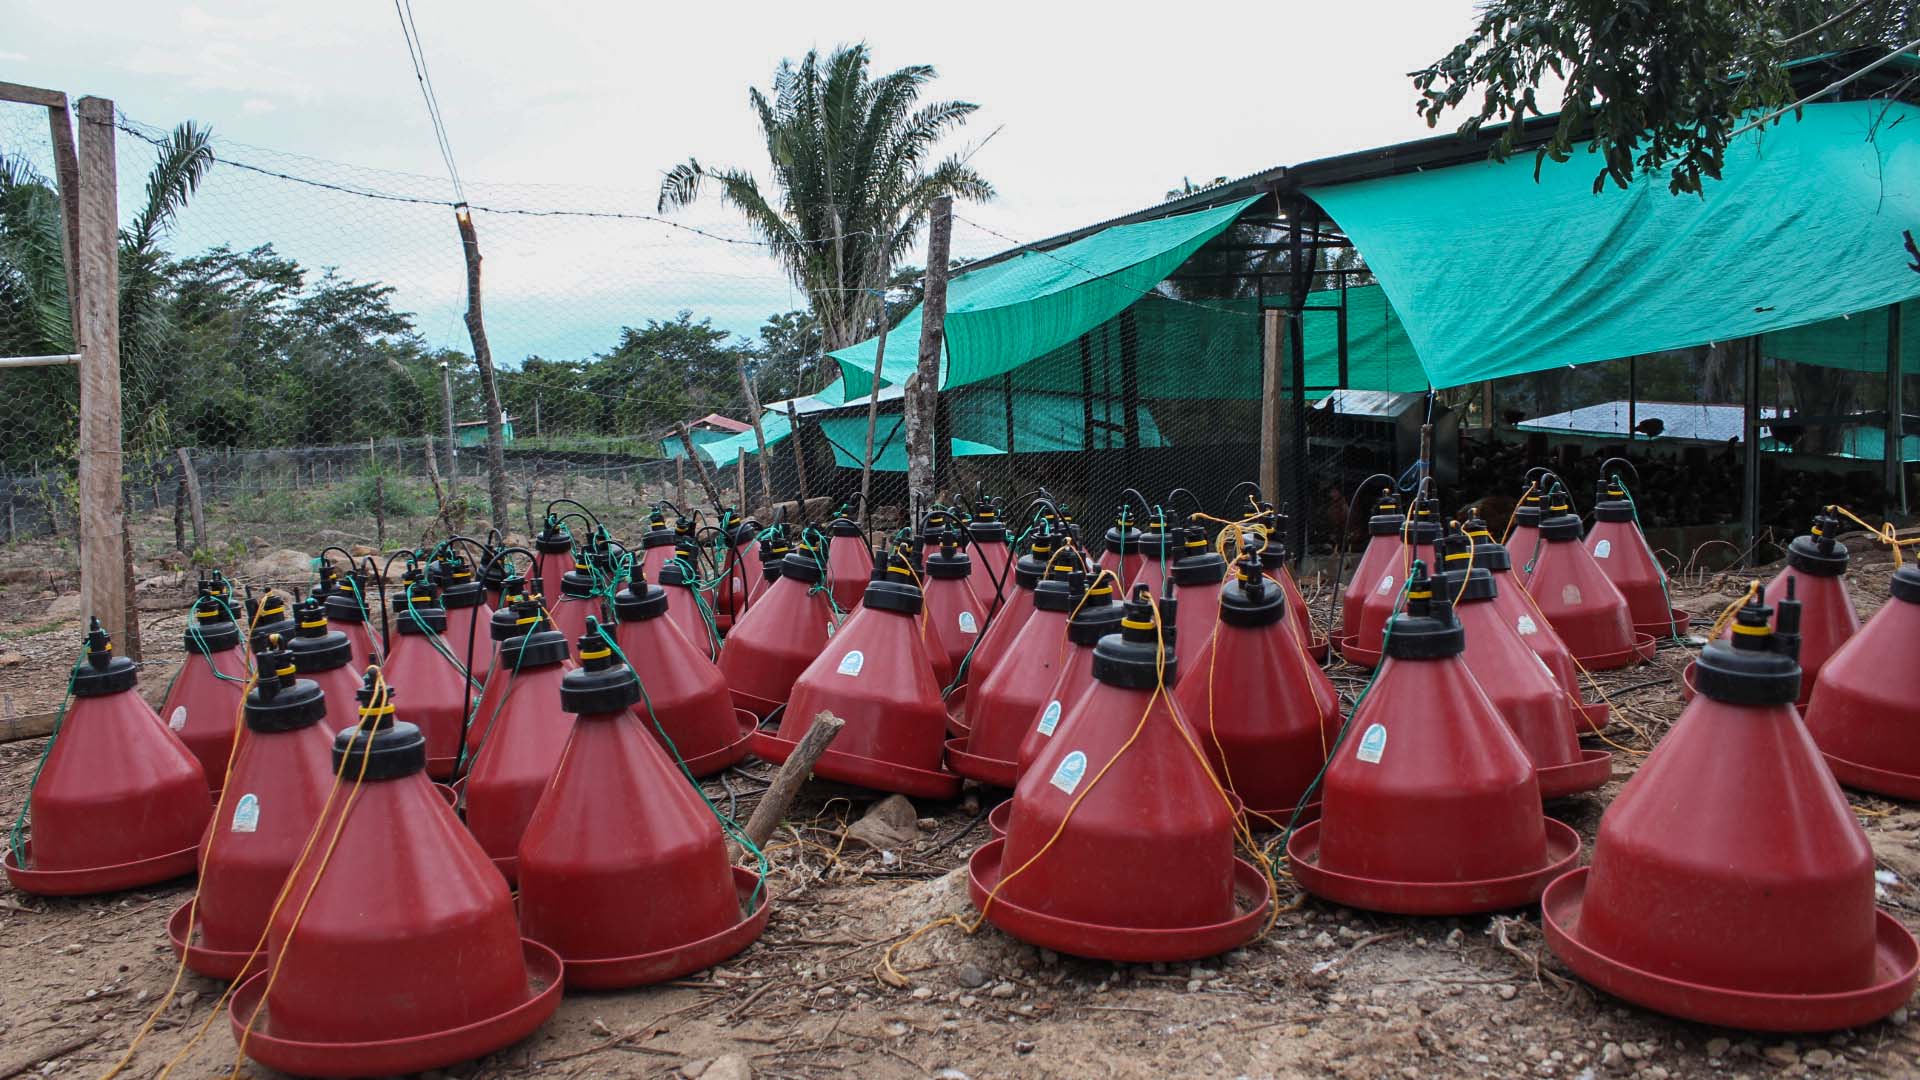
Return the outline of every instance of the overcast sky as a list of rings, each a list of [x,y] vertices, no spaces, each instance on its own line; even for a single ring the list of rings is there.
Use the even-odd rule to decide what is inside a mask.
[[[1341,4],[1142,5],[984,2],[961,6],[795,3],[544,5],[414,0],[414,11],[453,150],[472,203],[503,208],[652,212],[661,173],[686,157],[765,170],[745,90],[768,85],[780,58],[865,40],[879,70],[923,62],[939,69],[933,93],[982,106],[951,148],[986,142],[971,161],[1000,191],[991,205],[958,207],[955,251],[974,257],[1150,204],[1172,187],[1425,135],[1406,73],[1441,55],[1472,28],[1471,0],[1370,0]],[[392,194],[448,198],[449,187],[391,3],[70,3],[0,0],[0,79],[113,98],[128,118],[160,129],[188,119],[213,127],[225,158],[301,177]],[[647,221],[480,215],[495,352],[510,363],[530,353],[573,359],[611,345],[621,327],[687,310],[748,334],[770,313],[804,306],[782,274],[751,246],[723,243]],[[218,169],[168,242],[176,252],[269,242],[306,264],[394,284],[430,340],[461,346],[462,269],[450,216],[444,208],[358,198],[227,167]],[[12,105],[0,114],[1,148],[39,158],[45,127]],[[716,199],[670,216],[736,240],[749,234]],[[122,140],[123,210],[130,211],[149,154]]]

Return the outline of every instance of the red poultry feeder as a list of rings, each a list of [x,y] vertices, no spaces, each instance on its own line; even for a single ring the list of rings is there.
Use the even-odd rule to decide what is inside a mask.
[[[1167,574],[1172,562],[1180,556],[1184,537],[1181,529],[1168,521],[1164,512],[1156,508],[1146,527],[1138,536],[1140,559],[1135,575],[1127,580],[1129,589],[1144,585],[1153,596],[1165,595]]]
[[[343,585],[328,592],[322,603],[329,628],[346,635],[351,651],[351,666],[357,671],[362,671],[383,655],[385,646],[369,625],[365,587],[361,574],[351,571],[343,577]]]
[[[1920,638],[1920,566],[1901,565],[1891,577],[1890,598],[1862,629],[1831,655],[1823,667],[1805,711],[1805,725],[1839,782],[1849,787],[1906,800],[1920,799],[1920,733],[1911,722],[1915,702],[1920,700],[1920,666],[1911,665],[1907,654]]]
[[[758,720],[767,718],[786,701],[797,678],[825,648],[837,625],[837,616],[823,581],[823,566],[804,542],[777,563],[779,578],[753,604],[729,635],[717,662],[730,690],[735,707],[752,714]]]
[[[1284,825],[1301,802],[1337,739],[1342,720],[1337,698],[1321,697],[1315,668],[1289,624],[1284,588],[1264,576],[1258,556],[1250,554],[1236,565],[1236,579],[1225,586],[1219,598],[1219,626],[1189,666],[1184,660],[1173,698],[1182,715],[1194,726],[1198,742],[1221,781],[1242,801],[1250,819]]]
[[[873,568],[860,613],[848,620],[795,682],[776,735],[760,735],[755,752],[774,761],[784,761],[823,710],[843,720],[846,725],[812,770],[819,778],[921,798],[946,799],[957,796],[961,778],[941,768],[946,714],[917,621],[923,602],[904,557],[896,552]]]
[[[475,713],[469,728],[479,728],[479,741],[465,776],[465,820],[470,833],[510,884],[517,878],[516,853],[527,823],[555,770],[570,730],[554,709],[563,680],[571,669],[568,640],[554,629],[542,628],[502,643],[499,657],[505,672],[501,692],[487,711]],[[592,642],[598,652],[608,650],[598,635],[598,622],[589,616],[589,633],[579,640]]]
[[[1062,718],[1094,684],[1092,670],[1094,649],[1102,637],[1120,632],[1124,608],[1113,596],[1118,580],[1110,571],[1101,570],[1069,616],[1066,631],[1066,654],[1046,701],[1032,720],[1021,741],[1016,762],[1016,778],[1024,774],[1054,734]]]
[[[1357,635],[1364,602],[1385,575],[1404,565],[1403,536],[1408,527],[1397,498],[1389,491],[1378,499],[1367,525],[1369,539],[1342,595],[1341,618],[1335,633],[1338,638]]]
[[[1550,514],[1539,525],[1540,542],[1524,584],[1540,614],[1546,617],[1580,666],[1590,671],[1616,669],[1651,659],[1658,644],[1652,634],[1635,632],[1627,602],[1582,543],[1580,518],[1571,512],[1562,489],[1556,487],[1549,501]]]
[[[1285,608],[1288,622],[1301,646],[1316,665],[1325,662],[1329,654],[1330,642],[1326,636],[1318,633],[1313,624],[1305,602],[1291,569],[1286,546],[1274,531],[1263,538],[1258,547],[1257,552],[1264,574],[1279,585],[1285,596]]]
[[[560,689],[560,709],[577,715],[559,769],[538,804],[520,847],[520,916],[523,932],[564,957],[568,985],[601,991],[656,983],[708,968],[743,950],[763,932],[769,913],[769,892],[753,871],[732,867],[715,815],[637,714],[645,705],[635,672],[593,641],[581,641],[582,667],[568,674]],[[635,898],[646,898],[647,917],[635,918]],[[608,806],[623,808],[610,818]]]
[[[288,608],[286,599],[277,591],[269,591],[259,598],[255,598],[249,585],[244,603],[245,617],[242,627],[250,649],[254,643],[264,641],[268,635],[279,634],[284,638],[292,636],[296,627]]]
[[[1473,561],[1472,539],[1458,533],[1442,540],[1444,564],[1452,569],[1444,576],[1444,589],[1457,605],[1455,610],[1467,642],[1463,656],[1466,667],[1515,735],[1533,763],[1543,799],[1553,799],[1598,789],[1612,778],[1612,755],[1604,750],[1582,749],[1575,733],[1584,724],[1573,699],[1502,614],[1495,601],[1498,587],[1489,568],[1467,565]]]
[[[557,587],[564,574],[573,569],[575,564],[573,539],[558,517],[548,512],[541,530],[534,538],[535,561],[530,577]]]
[[[1114,524],[1103,535],[1103,549],[1098,561],[1098,568],[1112,572],[1118,581],[1131,583],[1138,575],[1145,561],[1141,546],[1142,533],[1134,526],[1129,505],[1123,504],[1118,510]]]
[[[58,896],[89,895],[153,884],[193,872],[196,847],[213,810],[201,764],[136,691],[138,664],[113,652],[111,638],[92,618],[86,653],[73,670],[70,683],[71,699],[31,784],[27,802],[32,839],[4,851],[4,870],[13,887],[24,893]]]
[[[967,525],[968,549],[982,578],[978,592],[989,605],[988,615],[993,617],[1006,598],[1006,586],[1016,557],[1008,541],[1007,529],[997,505],[989,504],[980,508]]]
[[[168,688],[158,713],[199,761],[213,793],[217,796],[225,779],[235,740],[240,708],[249,675],[248,654],[241,649],[241,635],[225,602],[210,595],[208,578],[202,577],[197,598],[190,610],[184,637],[185,651],[181,667]]]
[[[352,647],[346,634],[329,628],[322,603],[308,599],[296,605],[295,612],[298,629],[292,638],[284,642],[299,677],[315,682],[323,694],[327,709],[322,728],[329,734],[356,721],[355,693],[360,685],[361,672],[352,666]]]
[[[969,689],[967,735],[946,742],[950,767],[963,776],[994,787],[1012,788],[1018,774],[1018,752],[1024,738],[1037,724],[1063,669],[1068,650],[1067,633],[1069,615],[1086,595],[1087,583],[1079,558],[1071,548],[1057,552],[1046,576],[1033,591],[1035,612],[1027,619],[1000,662],[984,681]]]
[[[574,565],[559,579],[560,586],[558,595],[549,602],[548,612],[555,629],[562,633],[567,642],[577,640],[584,632],[589,615],[600,620],[605,617],[601,586],[602,582],[583,552],[576,552]]]
[[[445,638],[446,617],[428,585],[408,587],[393,626],[394,635],[384,670],[396,686],[404,686],[410,699],[409,710],[428,742],[428,772],[436,781],[451,778],[460,758],[462,732],[470,701],[470,682]]]
[[[709,600],[717,629],[723,633],[731,627],[734,618],[743,612],[749,602],[749,584],[759,573],[756,536],[759,530],[758,523],[750,520],[728,525],[722,532],[728,553],[717,585],[710,591]]]
[[[780,563],[791,551],[791,546],[783,533],[777,533],[771,537],[761,540],[757,548],[758,576],[750,580],[749,604],[757,601],[773,583],[780,578]]]
[[[1648,544],[1638,522],[1636,508],[1617,478],[1601,481],[1594,510],[1595,523],[1584,544],[1606,576],[1621,593],[1627,603],[1635,632],[1667,638],[1687,629],[1691,616],[1671,605],[1667,594],[1666,576]]]
[[[613,633],[622,658],[644,674],[645,695],[636,713],[651,734],[696,777],[714,775],[745,757],[755,718],[736,710],[721,671],[668,618],[670,600],[665,588],[642,581],[631,582],[615,596],[616,626]]]
[[[1546,495],[1553,482],[1552,474],[1539,470],[1539,477],[1530,474],[1528,487],[1521,497],[1513,513],[1512,520],[1502,542],[1510,552],[1518,553],[1519,560],[1523,566],[1531,563],[1540,545],[1539,526],[1546,513]]]
[[[1208,548],[1204,531],[1196,524],[1188,527],[1182,546],[1183,555],[1170,566],[1168,578],[1172,581],[1183,617],[1176,648],[1182,669],[1191,672],[1194,659],[1211,640],[1220,617],[1220,597],[1226,581],[1228,569],[1225,557]]]
[[[1442,588],[1417,562],[1405,612],[1395,617],[1386,636],[1386,659],[1349,722],[1356,736],[1341,743],[1324,773],[1321,819],[1294,830],[1287,845],[1290,867],[1299,885],[1316,896],[1352,907],[1403,914],[1462,915],[1518,907],[1535,901],[1550,880],[1573,863],[1579,853],[1580,837],[1571,827],[1543,816],[1533,762],[1464,662],[1465,635]]]
[[[926,557],[925,565],[923,618],[926,642],[936,669],[936,677],[943,687],[952,685],[962,673],[962,664],[979,639],[980,630],[986,623],[986,607],[974,587],[972,558],[958,548],[958,532],[948,531],[941,538],[935,551]]]
[[[649,515],[646,530],[641,534],[640,541],[641,557],[637,564],[648,580],[657,580],[661,569],[676,556],[678,534],[674,528],[668,524],[663,508],[656,506]]]
[[[1402,528],[1402,541],[1396,555],[1381,569],[1379,578],[1369,585],[1361,607],[1357,631],[1341,640],[1340,651],[1346,662],[1370,668],[1379,664],[1384,631],[1389,621],[1401,608],[1405,582],[1410,575],[1410,567],[1416,562],[1431,566],[1436,564],[1434,546],[1441,532],[1437,501],[1429,498],[1417,498]]]
[[[1499,617],[1541,659],[1566,694],[1576,713],[1576,733],[1602,732],[1608,726],[1610,709],[1605,703],[1586,703],[1582,698],[1582,680],[1578,666],[1550,622],[1539,611],[1513,571],[1509,548],[1494,540],[1484,521],[1472,517],[1461,524],[1463,534],[1474,542],[1472,567],[1488,569],[1495,586],[1494,608]]]
[[[658,578],[658,585],[665,590],[670,599],[665,615],[692,647],[711,661],[718,655],[718,641],[687,563],[675,559],[662,569]]]
[[[440,589],[440,602],[447,615],[446,641],[463,664],[472,661],[472,672],[476,681],[484,682],[491,663],[491,651],[481,635],[490,622],[494,610],[487,602],[485,589],[468,564],[456,555],[436,563],[436,583]]]
[[[1029,541],[1028,552],[1014,563],[1012,586],[986,626],[966,663],[965,682],[972,686],[982,686],[1035,609],[1034,590],[1042,578],[1055,547],[1055,536],[1044,528]]]
[[[242,982],[229,1002],[230,1025],[243,1053],[263,1066],[307,1076],[344,1077],[409,1073],[439,1068],[496,1051],[527,1036],[553,1013],[562,990],[562,963],[548,947],[520,938],[511,892],[427,778],[428,743],[418,727],[394,719],[392,700],[376,672],[369,672],[362,692],[361,723],[338,733],[332,761],[344,789],[321,820],[316,848],[293,873],[269,931],[269,967]]]
[[[1838,519],[1826,512],[1815,517],[1810,533],[1794,539],[1789,545],[1786,566],[1765,586],[1764,602],[1776,608],[1790,595],[1800,603],[1802,612],[1799,657],[1803,678],[1801,695],[1797,703],[1804,710],[1826,662],[1861,628],[1845,578],[1850,559],[1847,547],[1832,538],[1841,525]]]
[[[838,517],[828,527],[826,578],[837,606],[843,614],[854,612],[862,601],[863,594],[875,566],[874,556],[859,524],[845,517]]]
[[[988,922],[1029,944],[1083,957],[1137,962],[1191,960],[1243,945],[1259,931],[1270,896],[1269,883],[1258,869],[1234,857],[1235,809],[1190,743],[1192,736],[1163,685],[1177,685],[1178,659],[1164,643],[1148,593],[1138,587],[1126,603],[1121,632],[1103,638],[1094,651],[1095,685],[1078,701],[1015,789],[1005,837],[981,847],[969,861],[969,896]]]
[[[551,629],[551,622],[547,620],[537,581],[530,586],[516,575],[511,575],[503,584],[503,603],[489,619],[488,634],[491,643],[488,647],[489,667],[479,697],[469,714],[465,737],[465,755],[469,761],[480,746],[482,731],[473,718],[494,715],[509,672],[500,666],[500,652],[505,643],[520,638],[536,629]]]
[[[1820,1031],[1866,1024],[1908,1003],[1920,969],[1920,947],[1897,919],[1875,908],[1875,859],[1868,840],[1793,707],[1801,674],[1792,654],[1799,605],[1789,599],[1780,605],[1778,634],[1768,628],[1769,607],[1755,602],[1737,612],[1732,640],[1711,642],[1699,657],[1696,696],[1607,810],[1598,830],[1592,864],[1555,880],[1543,902],[1548,945],[1576,974],[1607,992],[1650,1009],[1697,1022],[1768,1031]]]
[[[174,911],[167,928],[174,950],[195,973],[223,980],[240,979],[264,953],[265,935],[274,904],[308,841],[335,784],[329,757],[334,735],[324,723],[330,708],[325,692],[315,681],[298,677],[293,653],[278,649],[261,654],[262,677],[243,703],[248,734],[235,757],[228,792],[198,849],[200,884],[193,900]],[[354,712],[351,690],[345,711]]]

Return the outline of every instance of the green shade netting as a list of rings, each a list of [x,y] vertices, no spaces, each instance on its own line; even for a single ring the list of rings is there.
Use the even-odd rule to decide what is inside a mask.
[[[849,468],[861,468],[866,444],[866,419],[863,415],[832,417],[820,420],[820,430],[827,439],[837,466]],[[908,467],[904,432],[899,414],[878,416],[874,433],[875,454],[874,470],[882,472],[906,472]],[[954,457],[995,455],[1001,453],[998,448],[955,437],[949,444]]]
[[[1577,151],[1568,162],[1544,162],[1536,182],[1532,155],[1307,190],[1368,257],[1434,386],[1448,387],[1502,376],[1769,333],[1920,297],[1920,275],[1908,268],[1902,232],[1920,221],[1920,110],[1896,101],[1853,101],[1806,106],[1801,115],[1742,135],[1728,148],[1721,181],[1708,181],[1703,195],[1671,195],[1662,171],[1640,176],[1627,188],[1592,192],[1598,158]]]
[[[736,433],[708,430],[690,430],[689,434],[693,443],[696,448],[706,448],[718,443],[730,440],[736,437]],[[677,435],[663,439],[661,443],[663,454],[669,459],[685,456],[685,449]],[[748,437],[751,438],[751,432],[747,432]]]
[[[1763,357],[1863,372],[1885,372],[1887,364],[1887,311],[1877,310],[1767,334],[1762,341]],[[1905,374],[1920,374],[1920,301],[1905,301],[1901,303],[1902,331],[1900,336],[1902,369]]]
[[[1029,251],[971,273],[964,270],[949,281],[942,388],[965,386],[996,377],[1069,342],[1120,313],[1153,288],[1255,200],[1250,198],[1212,209],[1113,227],[1047,252]],[[920,331],[918,307],[887,334],[881,376],[883,386],[902,382],[916,366]],[[876,338],[830,353],[839,362],[849,398],[868,392],[879,342]]]
[[[1885,457],[1885,428],[1873,425],[1858,425],[1843,429],[1839,448],[1822,452],[1824,455],[1881,462]],[[1902,460],[1909,463],[1920,461],[1920,436],[1908,435],[1902,438]],[[1769,452],[1792,453],[1792,449],[1780,444],[1770,437],[1762,437],[1761,446]]]
[[[757,453],[759,444],[754,431],[749,430],[706,445],[695,444],[718,466],[731,466],[740,453]],[[791,426],[784,411],[766,410],[760,417],[761,430],[767,446],[771,448],[784,440],[791,431]]]
[[[1340,378],[1339,349],[1339,313],[1335,310],[1341,303],[1340,289],[1309,293],[1302,313],[1305,381],[1309,398],[1320,398],[1333,387],[1398,392],[1424,392],[1428,387],[1427,374],[1400,319],[1383,288],[1377,284],[1347,288],[1345,292],[1348,347],[1347,379],[1343,384]],[[1272,307],[1277,301],[1269,296],[1267,303]]]
[[[1032,453],[1124,448],[1124,406],[1116,399],[1098,399],[1089,403],[1096,426],[1090,440],[1084,437],[1087,410],[1077,395],[1013,391],[1011,417],[1014,453]],[[949,392],[947,409],[956,437],[997,449],[1006,446],[1009,417],[1007,393],[987,386]],[[1140,446],[1161,447],[1167,443],[1145,403],[1139,410]]]

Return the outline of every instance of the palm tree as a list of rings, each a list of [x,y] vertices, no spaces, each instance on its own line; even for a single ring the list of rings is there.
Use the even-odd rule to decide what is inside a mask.
[[[658,205],[662,211],[694,202],[707,180],[719,184],[722,200],[740,212],[809,298],[828,352],[863,339],[879,326],[883,288],[896,261],[909,251],[934,199],[941,195],[980,202],[992,198],[994,188],[959,157],[949,156],[928,168],[929,158],[941,136],[962,125],[978,106],[954,100],[918,104],[921,91],[936,75],[931,65],[913,65],[872,79],[865,45],[840,46],[825,60],[811,50],[797,64],[784,60],[776,72],[770,96],[753,87],[748,94],[765,138],[778,204],[770,201],[751,172],[736,168],[708,168],[693,158],[671,170],[662,181]]]

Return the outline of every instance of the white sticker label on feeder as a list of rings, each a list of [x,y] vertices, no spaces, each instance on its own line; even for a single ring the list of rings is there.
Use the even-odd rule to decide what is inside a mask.
[[[186,726],[187,716],[187,711],[185,706],[177,706],[169,716],[168,725],[175,732],[182,732]]]
[[[1087,764],[1087,759],[1084,753],[1076,750],[1071,752],[1063,759],[1050,779],[1051,785],[1069,794],[1073,793],[1085,775]]]
[[[964,610],[958,614],[958,626],[963,633],[972,634],[977,633],[978,627],[977,619],[972,611]]]
[[[256,795],[249,793],[242,796],[237,803],[233,817],[231,831],[242,833],[254,833],[257,829],[260,811],[259,801]]]
[[[1393,576],[1389,574],[1383,576],[1375,592],[1380,595],[1385,595],[1391,592],[1395,583]]]
[[[837,672],[842,675],[857,676],[863,667],[864,659],[862,651],[853,649],[843,656],[837,667]]]
[[[1610,555],[1610,540],[1606,539],[1602,539],[1596,542],[1593,552],[1593,556],[1597,559],[1607,559]]]
[[[1360,761],[1368,763],[1379,763],[1383,755],[1387,739],[1387,729],[1381,723],[1375,723],[1366,728],[1357,751],[1357,756]]]
[[[1516,624],[1516,631],[1523,636],[1532,635],[1538,632],[1537,623],[1528,615],[1523,614],[1518,617]]]
[[[1038,730],[1040,734],[1051,737],[1061,716],[1061,704],[1057,699],[1049,702],[1042,713],[1038,725]]]
[[[1570,583],[1563,587],[1561,594],[1562,603],[1571,606],[1580,604],[1583,598],[1580,590],[1577,585]]]

